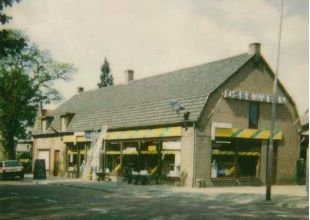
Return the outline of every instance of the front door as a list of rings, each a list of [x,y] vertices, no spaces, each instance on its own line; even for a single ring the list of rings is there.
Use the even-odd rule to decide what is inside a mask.
[[[59,150],[55,150],[54,153],[54,170],[53,175],[55,176],[59,176],[60,162],[60,152]]]

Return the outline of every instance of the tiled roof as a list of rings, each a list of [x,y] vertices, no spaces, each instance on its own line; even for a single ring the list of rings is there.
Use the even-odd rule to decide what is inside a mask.
[[[69,112],[75,114],[67,129],[68,132],[77,131],[83,131],[96,129],[100,129],[104,124],[111,128],[125,128],[143,126],[150,126],[170,124],[182,122],[184,112],[189,110],[190,114],[189,121],[197,121],[210,93],[224,82],[242,66],[254,56],[246,53],[236,56],[213,62],[168,73],[133,81],[127,84],[112,86],[84,92],[76,95],[61,105],[51,113],[54,117],[51,123],[51,127],[55,130],[60,131],[60,115]],[[169,104],[171,99],[177,99],[184,106],[186,110],[181,112],[179,117]],[[33,134],[40,134],[40,124],[36,123]],[[46,133],[55,133],[50,127]]]

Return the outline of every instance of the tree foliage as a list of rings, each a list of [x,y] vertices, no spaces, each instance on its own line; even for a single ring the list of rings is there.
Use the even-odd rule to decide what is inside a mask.
[[[2,49],[0,59],[0,134],[2,137],[2,143],[9,158],[15,158],[14,142],[14,138],[21,138],[25,137],[25,131],[29,126],[33,126],[39,103],[47,103],[51,101],[59,101],[61,98],[59,91],[54,88],[54,82],[59,79],[69,80],[74,70],[72,65],[61,63],[54,60],[48,51],[42,51],[34,44],[29,41],[21,32],[10,30],[2,30],[0,33],[0,42],[11,42]]]
[[[3,12],[4,8],[8,7],[12,7],[13,3],[16,2],[17,2],[17,3],[21,1],[22,0],[0,0],[0,23],[3,24],[7,23],[8,22],[12,19],[11,17],[7,15]]]
[[[97,84],[99,88],[104,87],[112,86],[114,84],[113,81],[113,77],[111,73],[110,75],[111,70],[109,64],[109,63],[105,57],[104,63],[101,67],[100,83]]]

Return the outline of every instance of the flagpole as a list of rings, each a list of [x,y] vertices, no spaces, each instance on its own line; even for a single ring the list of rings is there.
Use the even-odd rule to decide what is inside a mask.
[[[274,77],[273,92],[272,108],[271,112],[270,133],[269,143],[267,155],[267,162],[266,183],[266,201],[270,201],[271,199],[271,188],[273,177],[273,157],[274,142],[273,137],[274,133],[274,129],[276,114],[276,98],[277,90],[278,76],[280,52],[281,38],[282,30],[283,10],[283,0],[281,0],[281,8],[280,19],[279,36],[278,40],[277,59],[277,63],[275,75]]]

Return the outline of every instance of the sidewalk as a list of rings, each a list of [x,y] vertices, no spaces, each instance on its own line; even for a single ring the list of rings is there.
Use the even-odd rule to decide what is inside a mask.
[[[180,187],[161,185],[129,185],[123,182],[118,183],[105,181],[101,182],[88,181],[77,179],[69,179],[60,181],[46,180],[47,184],[51,184],[60,186],[80,188],[83,189],[104,191],[110,193],[114,193],[139,197],[152,197],[169,196],[180,195],[180,194],[188,196],[202,196],[210,200],[228,200],[240,204],[249,204],[258,203],[268,204],[279,207],[284,208],[307,209],[309,206],[309,201],[306,193],[305,186],[292,185],[272,186],[272,194],[271,201],[265,201],[265,194],[266,186],[257,186],[217,187],[198,188]]]
[[[64,187],[73,187],[83,189],[105,191],[103,192],[140,197],[154,197],[182,195],[196,197],[202,196],[207,199],[217,201],[224,200],[228,200],[237,204],[269,204],[278,207],[284,208],[307,209],[309,206],[309,200],[308,200],[305,186],[291,185],[272,186],[272,190],[271,201],[266,201],[265,196],[266,186],[243,186],[221,187],[192,188],[186,187],[179,187],[164,185],[129,185],[124,182],[112,182],[104,181],[100,182],[83,180],[82,179],[59,177],[47,177],[47,179],[41,180],[33,180],[32,174],[27,174],[22,183],[31,185],[36,184],[47,184],[56,185]],[[21,184],[21,181],[10,182],[2,184]]]

